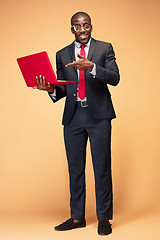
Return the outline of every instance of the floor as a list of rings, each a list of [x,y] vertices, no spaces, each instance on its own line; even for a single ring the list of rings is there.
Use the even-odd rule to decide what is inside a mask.
[[[13,217],[15,216],[5,217],[0,216],[0,239],[3,240],[52,240],[54,239],[59,240],[63,239],[67,240],[72,239],[80,240],[89,239],[89,238],[93,240],[103,238],[118,240],[160,240],[160,215],[157,213],[150,213],[148,214],[143,214],[139,216],[132,216],[127,218],[126,216],[119,216],[115,217],[114,221],[111,221],[113,229],[112,235],[104,236],[99,236],[97,233],[97,223],[96,219],[88,219],[86,228],[79,229],[75,229],[70,231],[62,232],[58,232],[54,230],[54,226],[66,220],[60,216],[55,218],[47,216],[39,216],[35,217],[27,216],[21,216]]]

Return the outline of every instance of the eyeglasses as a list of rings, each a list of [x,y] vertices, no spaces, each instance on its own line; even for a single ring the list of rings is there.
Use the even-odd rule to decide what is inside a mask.
[[[78,31],[83,27],[84,30],[87,30],[92,26],[88,23],[83,24],[85,25],[76,24],[72,26],[76,32],[77,31]]]

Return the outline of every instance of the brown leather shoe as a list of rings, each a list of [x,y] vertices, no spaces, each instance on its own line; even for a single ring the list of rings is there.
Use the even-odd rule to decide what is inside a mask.
[[[101,235],[107,235],[113,232],[112,231],[111,225],[109,221],[110,220],[99,220],[98,225],[98,234]]]
[[[78,222],[74,222],[74,220],[75,219],[71,218],[61,224],[55,227],[54,229],[57,231],[64,231],[73,229],[78,228],[86,227],[86,223],[85,219],[79,220]]]

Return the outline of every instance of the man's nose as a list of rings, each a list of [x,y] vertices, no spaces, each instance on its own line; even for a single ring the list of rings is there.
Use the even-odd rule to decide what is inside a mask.
[[[85,32],[85,30],[83,26],[82,25],[80,31],[83,32]]]

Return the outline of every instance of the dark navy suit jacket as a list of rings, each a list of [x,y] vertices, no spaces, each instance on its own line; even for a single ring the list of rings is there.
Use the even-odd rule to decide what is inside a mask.
[[[106,42],[99,41],[92,38],[91,41],[88,55],[87,59],[91,61],[96,64],[96,74],[95,78],[90,74],[88,70],[85,71],[85,84],[86,94],[88,102],[88,110],[92,116],[96,119],[112,119],[116,117],[115,113],[111,99],[111,95],[108,88],[107,84],[115,86],[119,83],[120,78],[119,71],[116,61],[115,54],[111,44]],[[64,48],[56,53],[57,79],[61,79],[73,81],[74,80],[78,80],[77,70],[71,66],[66,68],[65,65],[75,60],[75,48],[74,43]],[[64,125],[68,125],[71,121],[75,111],[76,106],[77,88],[77,83],[72,83],[74,84],[70,84],[56,87],[56,100],[51,99],[55,102],[62,98],[66,96],[66,99],[64,111],[62,123]]]

